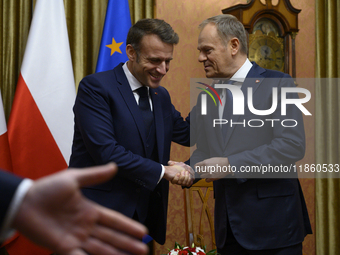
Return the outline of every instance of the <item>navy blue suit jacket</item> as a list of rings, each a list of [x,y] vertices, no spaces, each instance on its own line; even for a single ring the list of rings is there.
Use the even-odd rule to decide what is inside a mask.
[[[311,227],[302,191],[296,174],[290,174],[288,178],[260,178],[261,174],[240,173],[241,167],[266,165],[277,166],[294,166],[296,162],[304,157],[305,149],[305,139],[303,121],[301,112],[294,104],[287,105],[287,116],[281,116],[281,87],[295,87],[290,76],[280,72],[263,69],[253,62],[253,66],[249,72],[246,79],[241,88],[243,94],[247,95],[247,88],[252,87],[254,108],[260,110],[270,109],[272,105],[272,88],[278,88],[278,103],[277,108],[272,114],[264,116],[255,115],[248,110],[246,97],[245,98],[245,114],[232,116],[233,122],[246,123],[233,125],[227,132],[225,143],[219,125],[217,125],[218,130],[212,130],[213,119],[218,117],[218,108],[208,96],[207,115],[201,116],[200,96],[196,105],[190,113],[191,129],[193,141],[197,142],[197,148],[190,159],[192,165],[202,160],[214,157],[228,157],[230,165],[236,169],[235,177],[214,181],[215,209],[215,234],[217,247],[221,249],[225,244],[227,233],[227,220],[229,219],[230,225],[236,240],[245,248],[251,250],[273,249],[293,245],[302,242],[306,234],[311,233]],[[298,124],[293,128],[283,127],[281,123],[283,119],[295,119]],[[250,125],[261,125],[260,121],[247,122],[253,119],[262,120],[264,124],[262,127],[250,127]],[[298,98],[297,93],[288,93],[287,98]],[[271,122],[265,119],[276,119],[273,127]],[[293,122],[285,122],[284,125],[293,125]]]
[[[23,179],[7,172],[0,170],[0,195],[1,193],[0,200],[0,229],[2,228],[6,214],[14,195],[17,188]]]
[[[190,141],[189,126],[172,104],[169,94],[165,88],[150,89],[151,100],[152,98],[158,157],[158,162],[146,158],[147,145],[143,119],[140,111],[123,70],[121,64],[112,70],[93,74],[84,78],[80,83],[74,108],[75,120],[75,128],[70,167],[85,167],[103,164],[114,161],[119,167],[118,173],[113,179],[106,183],[84,189],[84,195],[102,205],[120,212],[132,218],[136,210],[148,206],[147,220],[144,222],[149,229],[150,235],[158,242],[163,244],[165,240],[169,182],[163,179],[158,183],[161,172],[161,164],[167,165],[170,153],[170,146],[172,141],[188,146]]]

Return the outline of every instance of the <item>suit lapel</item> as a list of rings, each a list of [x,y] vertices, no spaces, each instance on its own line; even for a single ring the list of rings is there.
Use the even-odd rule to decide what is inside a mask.
[[[158,89],[151,89],[150,87],[150,94],[153,106],[154,119],[156,136],[158,153],[159,158],[161,162],[163,158],[163,154],[164,150],[163,151],[164,143],[164,129],[163,114],[162,109],[160,96],[157,94]]]
[[[243,84],[242,85],[241,90],[244,96],[244,109],[248,109],[245,107],[249,107],[247,106],[248,88],[251,87],[252,89],[252,93],[254,94],[257,89],[260,85],[264,79],[263,75],[261,74],[267,71],[263,68],[259,66],[254,62],[252,62],[253,66],[250,70]],[[234,130],[238,125],[242,125],[241,129],[243,124],[238,124],[234,125],[234,123],[231,128],[229,125],[225,141],[224,147],[225,149],[227,145]],[[243,123],[243,119],[239,120],[243,115],[232,115],[232,119],[233,123],[237,122]]]
[[[208,111],[206,116],[207,120],[206,123],[208,123],[208,127],[206,127],[209,131],[213,125],[215,119],[219,119],[219,101],[217,100],[218,103],[217,106],[214,104],[213,100],[210,99],[210,97],[208,97],[208,101],[207,102],[208,106],[207,107],[207,111]],[[213,133],[215,137],[215,141],[218,141],[219,146],[222,148],[224,147],[224,140],[222,134],[222,130],[220,125],[215,126],[217,127],[212,127],[212,133]]]
[[[202,119],[204,124],[204,128],[205,132],[209,134],[209,139],[211,138],[215,145],[217,143],[221,151],[224,147],[224,141],[223,139],[221,125],[217,124],[215,128],[213,125],[215,119],[220,119],[219,114],[219,105],[220,103],[217,97],[214,95],[217,104],[216,106],[214,102],[210,96],[207,96],[207,114],[205,115],[201,115],[201,113],[198,113]],[[200,105],[202,104],[201,100],[201,97],[203,92],[199,94],[197,103]],[[212,86],[216,89],[214,85],[218,83],[218,81],[213,81],[211,85]],[[200,135],[202,134],[198,134],[196,135]],[[208,87],[205,88],[208,89]],[[219,93],[219,91],[216,92]],[[199,109],[201,109],[200,106]]]
[[[146,135],[145,127],[141,112],[139,108],[128,81],[122,68],[122,64],[119,64],[121,65],[114,69],[117,79],[117,81],[119,84],[117,87],[120,92],[122,97],[126,104],[126,105],[134,119],[137,127],[138,129],[144,145],[145,147],[146,142],[146,138],[145,133]]]

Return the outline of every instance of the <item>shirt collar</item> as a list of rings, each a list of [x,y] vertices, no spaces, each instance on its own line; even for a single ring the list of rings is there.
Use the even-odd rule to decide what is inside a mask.
[[[134,92],[139,88],[143,86],[133,75],[130,71],[127,66],[127,62],[125,62],[125,63],[122,67],[132,91]],[[149,89],[148,86],[147,88]]]
[[[252,64],[249,60],[248,57],[241,67],[231,78],[231,80],[235,80],[236,81],[241,82],[243,83],[245,79],[253,65]]]

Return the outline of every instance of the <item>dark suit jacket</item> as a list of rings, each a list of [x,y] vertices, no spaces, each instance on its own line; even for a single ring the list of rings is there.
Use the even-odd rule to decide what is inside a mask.
[[[163,178],[157,186],[161,171],[161,164],[166,165],[169,159],[171,141],[188,146],[190,141],[189,126],[172,104],[169,94],[165,88],[150,89],[153,107],[159,163],[146,158],[147,144],[142,116],[123,70],[121,64],[112,70],[87,76],[80,83],[74,108],[75,120],[75,128],[70,167],[84,167],[103,164],[114,161],[119,167],[118,174],[109,182],[84,190],[84,194],[89,198],[109,208],[119,211],[129,217],[133,217],[135,211],[149,206],[145,223],[152,237],[158,242],[163,244],[165,240],[168,197],[168,182]]]
[[[302,242],[306,234],[312,232],[307,211],[301,188],[296,173],[286,175],[289,179],[276,175],[268,177],[281,177],[276,179],[270,178],[260,178],[262,173],[243,173],[239,171],[245,166],[258,166],[262,165],[281,166],[294,166],[296,162],[304,157],[305,149],[305,140],[303,122],[301,111],[294,105],[287,105],[287,116],[281,116],[281,88],[295,86],[293,81],[289,75],[279,72],[264,69],[253,63],[253,67],[249,72],[247,77],[256,79],[246,79],[242,86],[243,94],[247,95],[247,87],[253,87],[253,104],[255,109],[262,110],[270,109],[272,105],[272,87],[278,87],[278,102],[277,109],[269,116],[258,116],[251,113],[247,106],[247,100],[245,96],[245,115],[232,116],[233,122],[243,123],[245,119],[245,128],[242,123],[234,125],[228,129],[226,142],[224,142],[219,125],[217,130],[212,129],[213,118],[218,118],[218,109],[208,97],[207,116],[201,116],[200,103],[200,96],[197,104],[190,113],[192,137],[197,140],[197,148],[190,159],[192,165],[207,158],[216,157],[228,157],[231,166],[236,168],[235,178],[221,179],[214,182],[215,206],[215,232],[217,247],[222,248],[225,243],[227,232],[227,216],[236,239],[245,249],[254,250],[271,249],[289,246]],[[283,127],[280,122],[285,119],[294,119],[298,123],[296,127]],[[260,125],[261,121],[252,121],[248,126],[248,121],[253,119],[262,120],[265,124],[261,127],[250,127],[250,125]],[[288,93],[287,98],[298,98],[297,93]],[[272,128],[272,122],[265,119],[276,119]],[[293,125],[293,122],[285,122],[284,125]]]
[[[4,171],[0,170],[0,221],[0,230],[2,227],[4,222],[3,222],[7,212],[8,208],[9,207],[14,195],[17,188],[23,179]]]

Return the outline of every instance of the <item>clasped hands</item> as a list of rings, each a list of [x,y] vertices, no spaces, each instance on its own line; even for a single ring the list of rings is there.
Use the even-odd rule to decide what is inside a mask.
[[[206,180],[206,182],[211,182],[225,177],[228,175],[232,174],[232,171],[230,171],[230,166],[228,169],[229,163],[229,161],[227,157],[214,157],[202,161],[195,164],[195,169],[197,169],[197,173],[199,173],[201,178]],[[221,169],[226,169],[229,171],[212,171],[208,169],[213,167],[217,168],[218,165]]]
[[[175,184],[190,187],[192,184],[195,178],[195,174],[193,169],[188,165],[182,162],[170,161],[169,161],[167,166],[165,166],[165,169],[164,178],[168,180],[173,184]]]
[[[167,180],[171,181],[171,183],[189,187],[191,186],[195,178],[195,171],[188,165],[182,162],[170,161],[167,163],[170,165],[165,167],[165,172],[164,176]],[[229,161],[227,157],[214,157],[202,161],[195,164],[195,168],[200,176],[200,178],[205,179],[208,183],[225,177],[228,175],[232,174],[232,171],[223,171],[219,172],[215,171],[208,171],[209,168],[219,166],[224,169],[229,169]]]

